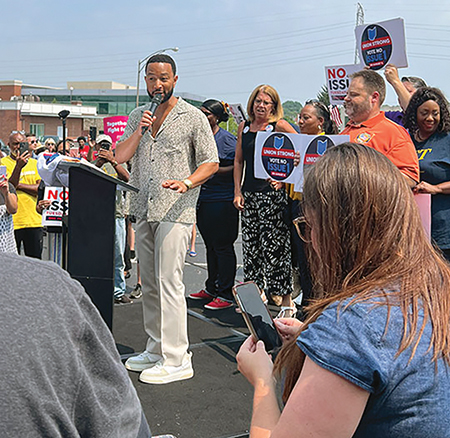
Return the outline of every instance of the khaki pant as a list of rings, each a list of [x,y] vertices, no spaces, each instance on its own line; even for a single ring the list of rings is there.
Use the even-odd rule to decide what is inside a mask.
[[[183,280],[183,272],[186,253],[192,229],[192,224],[164,222],[148,222],[144,220],[138,220],[136,224],[136,238],[141,277],[143,297],[143,315],[145,331],[149,337],[146,350],[154,356],[162,358],[166,366],[179,366],[189,358],[188,351],[189,344],[187,332],[187,310]]]

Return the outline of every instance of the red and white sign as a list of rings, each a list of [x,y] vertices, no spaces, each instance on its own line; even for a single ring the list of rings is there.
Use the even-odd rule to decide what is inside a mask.
[[[353,65],[329,66],[325,67],[326,82],[330,101],[330,105],[343,105],[343,101],[347,93],[350,81],[349,75],[361,70],[364,67],[359,64],[355,64]]]
[[[69,191],[67,188],[59,187],[45,187],[44,196],[43,200],[48,200],[51,202],[49,207],[43,211],[42,216],[42,226],[62,226],[62,220],[65,208],[66,216],[68,213]]]
[[[114,116],[110,117],[103,118],[104,128],[104,134],[109,135],[111,138],[113,143],[113,147],[123,134],[128,120],[128,116]]]

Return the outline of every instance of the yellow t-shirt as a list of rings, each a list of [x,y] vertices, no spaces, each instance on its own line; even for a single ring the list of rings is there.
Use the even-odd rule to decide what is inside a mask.
[[[33,196],[20,190],[17,190],[18,202],[18,209],[17,213],[13,215],[14,229],[31,228],[42,227],[42,217],[38,214],[36,210],[37,196]],[[37,166],[37,160],[30,158],[24,168],[22,168],[19,183],[24,184],[33,185],[38,183],[41,179],[38,173]],[[1,165],[5,165],[7,169],[7,177],[10,178],[17,162],[9,156],[0,159]]]

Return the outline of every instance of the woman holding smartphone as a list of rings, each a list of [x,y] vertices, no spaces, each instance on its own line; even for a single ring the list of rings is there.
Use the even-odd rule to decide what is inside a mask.
[[[277,375],[284,369],[284,408],[281,414],[278,407],[273,376],[273,365],[261,342],[255,343],[251,337],[243,344],[237,358],[239,369],[255,387],[251,437],[386,437],[395,438],[450,437],[448,409],[450,402],[450,267],[430,243],[424,231],[412,193],[403,176],[388,159],[373,149],[360,145],[346,143],[328,150],[305,177],[303,210],[307,227],[307,238],[312,246],[311,270],[318,299],[309,306],[304,325],[293,318],[276,323],[285,342],[275,364]]]

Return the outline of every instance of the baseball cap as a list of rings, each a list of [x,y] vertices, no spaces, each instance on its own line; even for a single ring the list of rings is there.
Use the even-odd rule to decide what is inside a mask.
[[[102,134],[97,137],[96,142],[98,144],[105,141],[111,144],[113,143],[111,137],[108,135]]]

